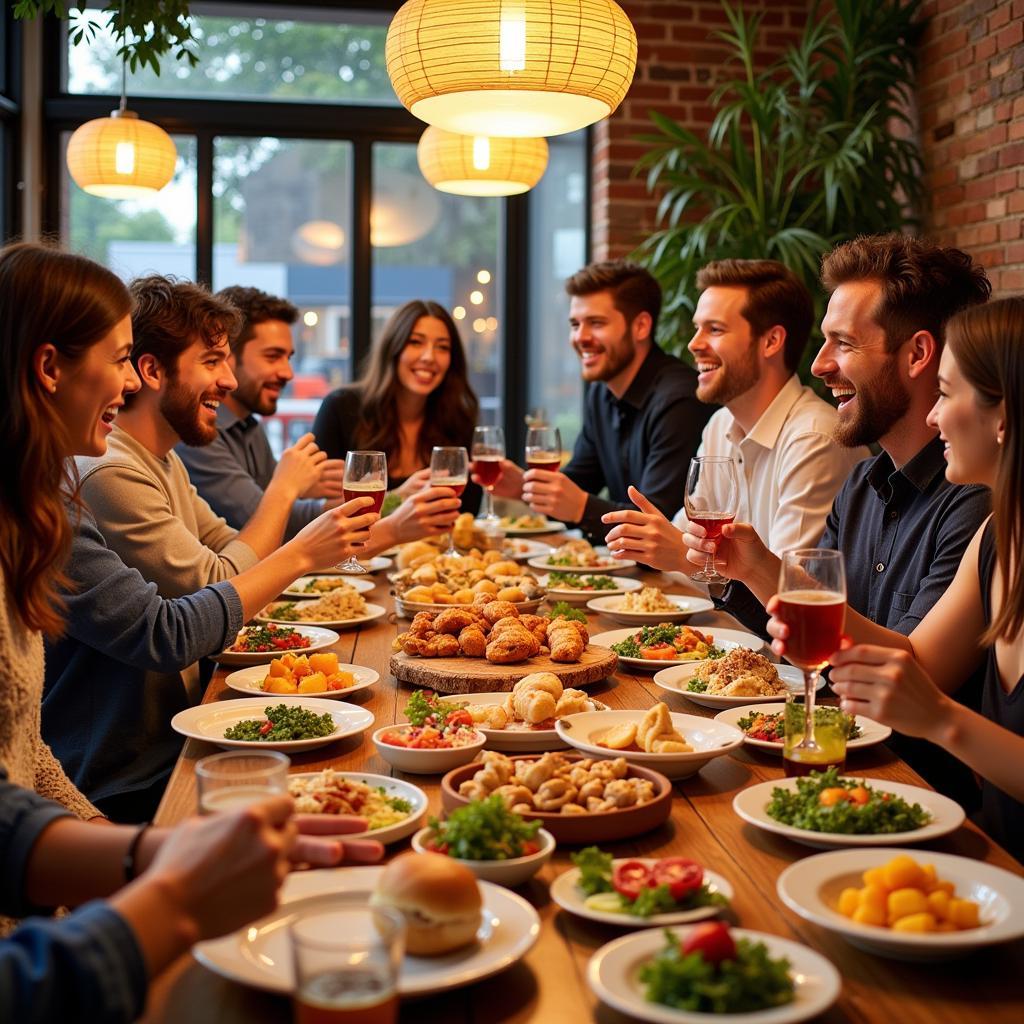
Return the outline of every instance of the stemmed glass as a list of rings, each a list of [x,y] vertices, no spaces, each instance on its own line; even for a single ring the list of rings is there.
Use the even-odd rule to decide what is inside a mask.
[[[559,428],[548,426],[534,426],[527,431],[525,446],[525,457],[528,468],[556,472],[560,469],[562,457],[562,446]]]
[[[387,462],[385,453],[377,451],[349,451],[347,455],[343,480],[343,496],[345,503],[357,497],[371,497],[375,501],[370,509],[361,509],[359,515],[368,512],[380,513],[387,487]],[[350,553],[348,559],[338,567],[341,571],[354,574],[361,574],[368,571],[356,560],[354,553]]]
[[[461,498],[468,482],[469,457],[465,447],[449,447],[435,446],[432,450],[430,470],[430,485],[450,488],[455,492],[455,496]],[[454,542],[454,532],[449,530],[450,541],[445,555],[452,556],[457,554]]]
[[[784,751],[786,774],[805,774],[812,769],[821,770],[843,759],[815,736],[815,698],[818,676],[832,653],[839,649],[843,633],[846,605],[845,567],[842,552],[830,549],[798,549],[783,553],[778,590],[778,606],[774,614],[790,628],[786,644],[786,657],[803,672],[804,682],[803,732],[799,742],[791,743],[788,734]]]
[[[493,490],[502,476],[502,461],[505,457],[505,441],[502,428],[494,426],[477,426],[474,430],[472,445],[473,473],[479,479],[485,490],[484,505],[484,520],[493,521],[497,519],[493,504]]]
[[[707,540],[719,540],[723,526],[733,521],[739,509],[739,477],[735,460],[726,456],[698,456],[691,460],[685,490],[685,509],[689,521],[705,528]],[[692,579],[699,582],[724,582],[728,579],[717,572],[714,555],[708,552],[704,568],[690,575]]]

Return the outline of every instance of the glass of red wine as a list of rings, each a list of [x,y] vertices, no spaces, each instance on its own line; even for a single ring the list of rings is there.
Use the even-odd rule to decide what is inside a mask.
[[[686,484],[685,499],[685,509],[689,521],[704,527],[707,540],[719,540],[722,527],[734,520],[739,508],[739,477],[735,460],[726,456],[698,456],[691,460]],[[700,582],[724,582],[728,579],[717,572],[714,555],[708,552],[704,568],[692,574],[691,579]]]
[[[528,468],[556,472],[560,470],[562,459],[562,446],[559,428],[548,426],[534,426],[527,431],[525,446],[525,457]]]
[[[505,442],[502,428],[494,426],[477,426],[474,430],[472,445],[472,472],[480,481],[485,490],[484,501],[484,519],[490,521],[497,520],[493,505],[493,490],[502,476],[502,462],[505,457]]]
[[[834,765],[841,765],[845,758],[845,732],[841,748],[828,737],[815,735],[815,694],[820,671],[827,665],[830,655],[839,649],[843,634],[846,606],[845,568],[842,552],[830,549],[798,549],[784,552],[780,572],[777,617],[789,626],[789,636],[786,642],[786,658],[802,670],[804,679],[803,721],[801,735],[791,730],[787,718],[787,735],[784,750],[784,767],[787,775],[807,774],[811,770],[823,771]]]
[[[360,497],[371,497],[374,501],[373,507],[360,510],[359,515],[368,512],[380,513],[387,487],[387,462],[385,453],[377,451],[349,451],[347,455],[343,480],[343,497],[345,502]],[[341,571],[354,574],[360,574],[368,571],[355,559],[354,552],[338,567]]]
[[[435,446],[432,451],[430,470],[430,485],[450,488],[455,492],[455,496],[461,498],[468,482],[469,457],[465,447],[451,447]],[[449,532],[450,540],[446,555],[453,556],[457,554],[454,542],[454,533]]]

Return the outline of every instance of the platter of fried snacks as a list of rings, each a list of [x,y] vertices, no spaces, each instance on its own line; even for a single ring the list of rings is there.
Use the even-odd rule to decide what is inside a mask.
[[[586,607],[624,625],[635,625],[654,624],[661,622],[681,623],[694,614],[713,610],[715,604],[709,599],[695,595],[666,594],[656,587],[644,587],[638,591],[619,596],[611,595],[596,596],[587,602]]]

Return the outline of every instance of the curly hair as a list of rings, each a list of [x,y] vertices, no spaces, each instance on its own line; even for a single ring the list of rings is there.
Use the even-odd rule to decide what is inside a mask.
[[[230,338],[231,351],[236,357],[240,356],[245,344],[254,337],[256,325],[276,319],[292,326],[297,320],[299,313],[298,308],[286,299],[275,296],[256,288],[236,285],[223,288],[215,294],[216,298],[229,303],[237,309],[241,317],[241,321],[237,331]]]
[[[624,317],[629,326],[641,312],[647,312],[651,318],[650,338],[654,339],[662,302],[662,294],[660,284],[646,268],[626,260],[613,260],[589,264],[565,280],[565,290],[570,297],[585,296],[608,290],[611,294],[613,305]]]

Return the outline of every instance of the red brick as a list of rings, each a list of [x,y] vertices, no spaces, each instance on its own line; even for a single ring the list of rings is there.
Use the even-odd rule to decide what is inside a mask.
[[[1013,47],[1018,45],[1024,41],[1024,20],[1016,20],[998,33],[996,37],[996,43],[1000,52],[1008,51]]]

